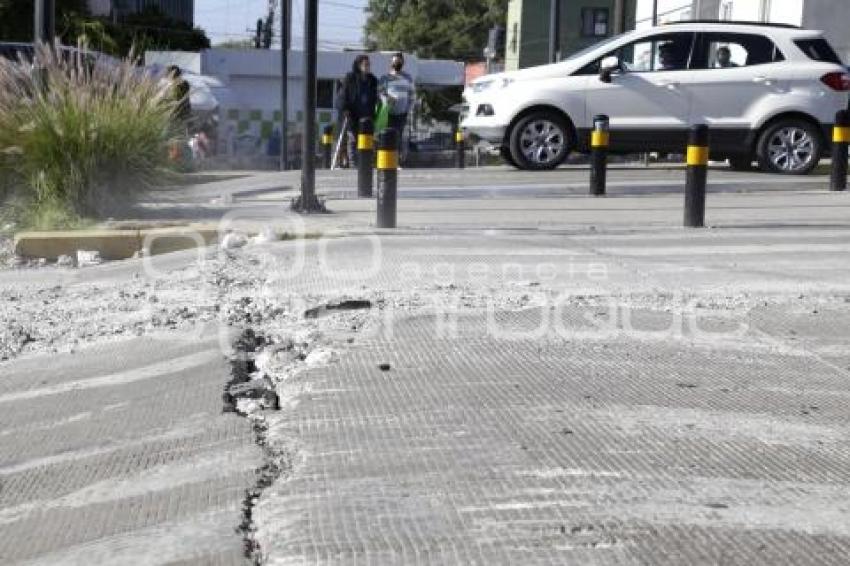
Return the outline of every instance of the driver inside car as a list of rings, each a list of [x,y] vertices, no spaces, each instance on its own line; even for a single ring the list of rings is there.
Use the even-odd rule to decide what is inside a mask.
[[[682,55],[680,46],[671,41],[671,42],[664,43],[659,46],[659,70],[666,71],[677,70],[681,70],[685,69],[684,57]]]

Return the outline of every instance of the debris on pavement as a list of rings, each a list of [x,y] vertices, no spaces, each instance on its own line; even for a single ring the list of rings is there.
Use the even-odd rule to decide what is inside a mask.
[[[77,266],[82,268],[86,267],[99,265],[103,262],[99,251],[89,250],[77,250],[76,259]]]
[[[244,247],[248,244],[248,238],[244,234],[237,232],[228,232],[222,239],[220,246],[222,250],[232,250]]]

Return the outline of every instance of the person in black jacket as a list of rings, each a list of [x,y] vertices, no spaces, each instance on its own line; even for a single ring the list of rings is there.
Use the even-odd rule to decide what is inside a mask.
[[[371,72],[370,61],[367,55],[358,55],[352,66],[352,71],[346,74],[337,107],[343,112],[343,117],[348,119],[348,147],[349,159],[351,163],[356,163],[356,139],[358,132],[359,120],[366,117],[374,119],[375,110],[378,100],[378,80]]]

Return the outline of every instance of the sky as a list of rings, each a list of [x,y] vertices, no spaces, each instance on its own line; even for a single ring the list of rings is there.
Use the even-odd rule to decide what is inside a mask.
[[[266,17],[268,10],[268,0],[195,0],[195,24],[205,30],[214,45],[223,41],[253,38],[255,28],[257,19]],[[320,11],[319,18],[319,37],[320,47],[327,49],[341,48],[345,46],[356,46],[362,43],[362,32],[366,17],[364,10],[368,0],[319,0]],[[293,48],[299,48],[303,41],[303,30],[304,0],[291,0],[293,16]],[[276,13],[275,40],[279,29],[279,6]],[[278,7],[281,0],[276,0]]]

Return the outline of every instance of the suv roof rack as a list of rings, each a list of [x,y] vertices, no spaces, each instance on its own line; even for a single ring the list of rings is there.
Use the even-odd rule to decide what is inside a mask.
[[[698,23],[713,24],[741,25],[765,27],[783,28],[788,29],[801,29],[800,26],[789,24],[765,22],[751,21],[728,20],[712,19],[694,19],[692,20],[682,20],[661,24],[665,26],[671,25],[690,24]]]

